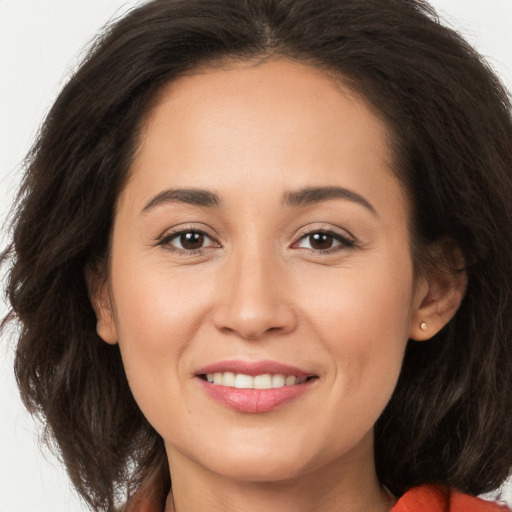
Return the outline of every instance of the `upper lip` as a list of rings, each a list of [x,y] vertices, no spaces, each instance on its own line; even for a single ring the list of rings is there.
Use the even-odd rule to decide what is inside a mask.
[[[295,376],[301,378],[311,377],[315,374],[305,371],[293,366],[275,361],[267,360],[253,362],[238,360],[227,360],[213,363],[203,367],[196,371],[196,375],[202,375],[220,372],[232,372],[238,374],[243,374],[253,376],[265,374],[281,374],[287,376]]]

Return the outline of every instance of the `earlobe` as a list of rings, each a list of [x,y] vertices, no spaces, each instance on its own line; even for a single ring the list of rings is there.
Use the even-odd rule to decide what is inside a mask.
[[[96,331],[99,337],[103,339],[105,342],[113,345],[117,343],[118,339],[113,315],[111,305],[107,307],[103,305],[98,313],[97,311],[97,320]]]
[[[440,331],[453,317],[457,311],[463,299],[467,285],[467,275],[465,269],[451,273],[440,271],[433,272],[425,281],[425,285],[419,289],[418,306],[413,313],[411,320],[409,338],[420,341],[428,340]]]
[[[97,335],[107,343],[112,344],[117,344],[118,338],[113,311],[113,307],[106,279],[100,278],[97,271],[88,267],[85,272],[85,276],[88,290],[89,298],[97,319],[96,329]]]

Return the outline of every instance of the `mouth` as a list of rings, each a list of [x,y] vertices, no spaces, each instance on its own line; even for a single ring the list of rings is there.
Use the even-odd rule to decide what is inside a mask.
[[[249,413],[262,413],[274,410],[304,395],[315,386],[319,376],[288,365],[269,361],[254,362],[232,361],[226,361],[213,364],[199,370],[195,375],[208,396],[225,407],[238,412]]]
[[[299,385],[317,377],[315,376],[300,377],[295,375],[275,374],[266,373],[253,376],[246,374],[227,371],[225,372],[217,372],[204,374],[200,374],[199,377],[207,382],[216,386],[224,386],[239,389],[250,389],[261,390],[276,389],[288,386],[294,386]]]

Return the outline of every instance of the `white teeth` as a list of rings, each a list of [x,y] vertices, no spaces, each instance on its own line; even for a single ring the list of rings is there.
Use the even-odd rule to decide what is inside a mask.
[[[251,376],[246,375],[242,374],[237,374],[234,383],[234,387],[238,388],[239,389],[250,389],[254,388],[254,378]],[[223,385],[227,385],[224,379],[223,381]]]
[[[234,373],[232,372],[224,372],[222,378],[222,385],[230,387],[236,387],[236,377]]]
[[[304,383],[306,378],[300,378],[292,375],[286,376],[282,374],[264,374],[253,376],[242,374],[236,374],[232,372],[216,372],[206,374],[206,380],[215,385],[219,385],[241,389],[267,389],[278,388],[286,386],[291,386]]]
[[[294,376],[288,376],[287,378],[286,376],[285,385],[287,386],[291,386],[296,384],[297,378]]]
[[[254,389],[271,389],[272,387],[272,376],[269,374],[262,374],[264,375],[259,375],[254,377]]]
[[[285,376],[283,375],[277,374],[272,376],[272,386],[273,388],[277,388],[284,387],[285,385]]]

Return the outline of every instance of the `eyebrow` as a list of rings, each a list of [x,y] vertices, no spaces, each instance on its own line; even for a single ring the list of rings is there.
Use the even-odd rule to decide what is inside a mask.
[[[309,187],[294,191],[285,193],[283,197],[283,202],[286,206],[295,207],[305,206],[334,199],[343,199],[351,201],[361,205],[367,209],[375,215],[378,215],[376,210],[370,202],[358,193],[346,188],[334,186],[327,186],[325,187]],[[183,189],[169,189],[161,192],[152,198],[144,207],[142,212],[145,213],[159,206],[171,203],[183,203],[196,206],[209,207],[219,207],[222,202],[219,196],[213,192],[204,189],[188,188]]]
[[[361,205],[377,216],[377,211],[369,201],[359,194],[349,189],[335,186],[328,186],[324,187],[310,187],[291,192],[286,193],[282,202],[287,206],[296,207],[305,206],[333,199],[343,199],[351,201]]]
[[[183,203],[197,206],[210,207],[219,207],[221,203],[219,196],[213,192],[201,189],[189,188],[184,189],[169,189],[162,192],[153,197],[144,207],[142,211],[144,213],[148,212],[158,206],[171,203]]]

